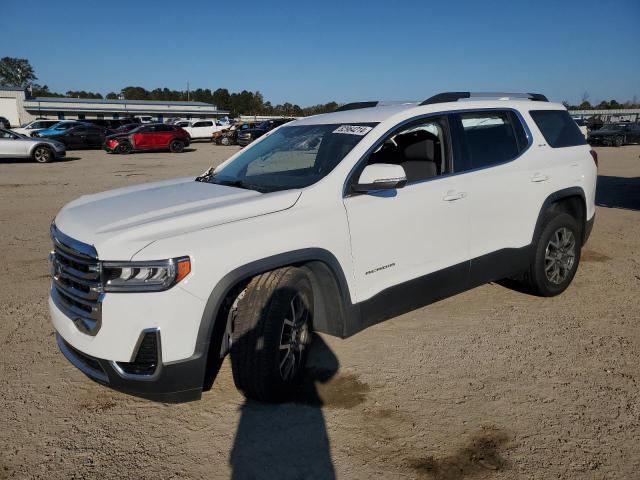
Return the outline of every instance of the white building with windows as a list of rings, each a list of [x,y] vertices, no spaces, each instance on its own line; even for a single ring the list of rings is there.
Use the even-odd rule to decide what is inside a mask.
[[[42,97],[30,97],[27,91],[21,88],[9,87],[0,87],[0,116],[7,118],[14,127],[38,118],[53,119],[93,119],[98,118],[113,119],[138,116],[151,116],[154,121],[162,122],[167,118],[173,117],[188,118],[212,118],[228,115],[228,111],[219,110],[215,105],[200,102],[128,100],[85,99],[77,98]]]

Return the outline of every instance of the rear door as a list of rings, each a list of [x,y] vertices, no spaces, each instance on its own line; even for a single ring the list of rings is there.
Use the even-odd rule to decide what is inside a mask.
[[[155,148],[167,148],[171,140],[174,136],[174,131],[171,126],[158,124],[154,126],[154,144]]]
[[[101,147],[104,141],[105,136],[103,128],[95,127],[88,127],[86,137],[86,145],[90,147]]]
[[[86,145],[86,139],[88,128],[89,127],[80,126],[69,129],[60,140],[64,142],[69,148],[84,148]]]
[[[528,257],[527,246],[531,243],[540,208],[550,192],[549,181],[551,177],[548,158],[540,153],[539,146],[535,145],[531,133],[518,112],[511,110],[494,109],[454,114],[451,119],[455,124],[455,135],[460,147],[461,154],[457,171],[463,171],[467,179],[470,216],[470,230],[471,284],[500,279],[518,272]]]

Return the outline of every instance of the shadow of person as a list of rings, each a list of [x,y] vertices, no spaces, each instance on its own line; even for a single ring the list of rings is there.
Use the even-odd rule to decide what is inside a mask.
[[[339,363],[335,355],[321,338],[315,335],[311,344],[303,383],[294,394],[291,402],[282,404],[265,404],[247,400],[241,407],[241,417],[229,460],[232,468],[232,479],[237,480],[260,479],[335,479],[335,473],[330,453],[330,447],[323,414],[321,408],[323,404],[316,387],[317,383],[326,383],[335,375],[339,368]]]
[[[597,180],[596,199],[596,204],[603,207],[627,209],[632,210],[640,210],[640,177],[620,177],[599,175]]]

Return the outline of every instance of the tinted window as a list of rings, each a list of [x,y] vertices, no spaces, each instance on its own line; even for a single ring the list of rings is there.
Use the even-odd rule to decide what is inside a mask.
[[[213,126],[213,122],[209,121],[200,121],[202,122],[197,122],[193,124],[193,127],[209,127]]]
[[[482,112],[462,114],[459,116],[463,134],[463,145],[466,151],[467,168],[481,168],[509,161],[518,156],[527,146],[526,134],[519,120],[510,112]]]
[[[549,145],[554,148],[568,147],[587,144],[585,139],[574,120],[570,116],[568,112],[564,110],[537,110],[529,112]]]
[[[170,127],[171,126],[166,125],[156,125],[155,127],[155,131],[158,132],[170,132],[174,130]]]

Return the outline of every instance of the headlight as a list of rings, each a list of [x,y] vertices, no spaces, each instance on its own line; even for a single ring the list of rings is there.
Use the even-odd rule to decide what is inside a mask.
[[[106,292],[142,292],[167,290],[179,282],[190,273],[191,266],[189,257],[183,257],[174,259],[155,261],[127,262],[102,262],[103,290]]]

